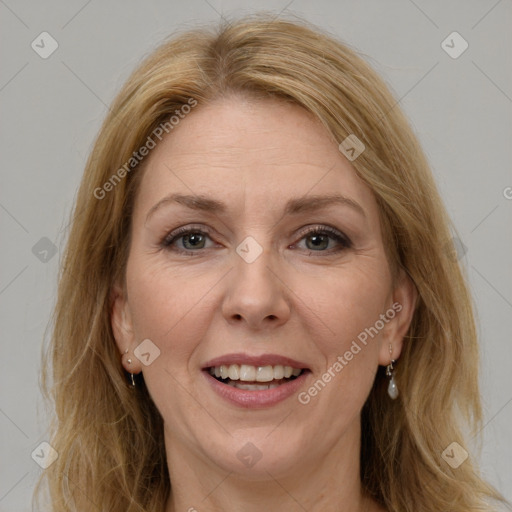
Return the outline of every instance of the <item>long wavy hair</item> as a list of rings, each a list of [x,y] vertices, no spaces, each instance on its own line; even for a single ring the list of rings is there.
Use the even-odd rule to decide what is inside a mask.
[[[481,408],[478,380],[478,346],[471,298],[451,241],[453,228],[442,204],[427,161],[417,139],[387,85],[353,49],[307,23],[263,14],[186,31],[172,37],[147,57],[126,82],[110,108],[88,160],[72,214],[69,236],[61,264],[57,301],[51,323],[51,341],[43,350],[42,390],[53,410],[49,441],[60,457],[42,474],[34,495],[39,499],[45,481],[52,512],[95,510],[127,512],[161,512],[171,490],[164,446],[163,421],[139,374],[135,390],[130,387],[111,328],[112,286],[124,276],[129,249],[132,211],[144,164],[131,161],[134,152],[146,144],[151,133],[192,100],[198,107],[234,94],[261,99],[276,99],[300,105],[321,121],[337,144],[354,134],[366,148],[352,164],[360,178],[370,187],[378,203],[391,269],[405,269],[418,290],[418,302],[395,375],[401,397],[393,402],[386,396],[386,379],[381,367],[362,412],[361,479],[363,489],[390,512],[474,511],[491,510],[490,503],[503,498],[479,476],[472,456],[455,469],[441,455],[454,441],[469,451],[467,440],[481,428]]]

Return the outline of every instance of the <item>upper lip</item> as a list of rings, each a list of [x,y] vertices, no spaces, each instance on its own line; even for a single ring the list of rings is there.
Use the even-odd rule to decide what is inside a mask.
[[[206,362],[202,367],[203,370],[213,367],[217,367],[223,365],[242,364],[260,367],[265,366],[275,366],[277,365],[290,366],[297,369],[308,369],[307,364],[285,356],[274,354],[265,354],[257,356],[240,353],[233,353],[217,357]]]

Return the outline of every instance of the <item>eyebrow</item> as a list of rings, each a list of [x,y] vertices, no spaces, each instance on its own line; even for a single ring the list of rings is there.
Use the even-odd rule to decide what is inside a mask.
[[[310,212],[336,204],[347,206],[366,218],[366,213],[359,203],[350,198],[340,195],[316,195],[312,196],[305,196],[289,200],[286,204],[284,211],[285,215],[292,215],[306,212]],[[148,212],[146,219],[146,223],[155,211],[163,206],[170,203],[178,203],[188,208],[217,214],[225,212],[227,208],[225,204],[217,200],[201,195],[187,195],[175,193],[165,197],[156,203]]]
[[[177,203],[192,209],[215,213],[221,213],[226,210],[226,206],[222,202],[200,195],[185,195],[176,193],[165,197],[159,201],[152,207],[150,209],[146,217],[146,223],[155,211],[159,209],[163,206],[170,203]]]
[[[285,208],[285,214],[296,214],[304,212],[308,212],[327,207],[336,204],[347,206],[351,208],[364,217],[366,217],[365,211],[360,204],[352,199],[342,195],[316,195],[312,196],[306,196],[288,201]]]

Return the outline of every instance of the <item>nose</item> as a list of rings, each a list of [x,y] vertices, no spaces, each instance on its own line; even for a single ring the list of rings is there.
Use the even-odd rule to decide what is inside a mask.
[[[248,263],[236,255],[235,268],[229,274],[227,286],[222,305],[222,313],[225,319],[232,325],[244,325],[253,330],[275,328],[287,322],[290,317],[290,305],[287,295],[287,288],[283,281],[279,279],[277,269],[272,269],[269,265],[269,260],[264,253],[255,261]]]

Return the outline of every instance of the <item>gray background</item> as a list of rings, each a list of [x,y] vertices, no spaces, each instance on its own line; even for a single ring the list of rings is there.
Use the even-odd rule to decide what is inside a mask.
[[[41,345],[55,295],[57,269],[68,217],[92,141],[114,95],[135,65],[174,29],[193,25],[195,21],[218,21],[221,15],[245,14],[253,10],[249,2],[216,0],[99,2],[82,0],[38,2],[0,0],[0,48],[2,63],[0,75],[1,157],[0,220],[2,239],[0,258],[0,299],[2,362],[0,376],[0,511],[28,511],[34,482],[42,470],[31,458],[32,451],[46,438],[46,421],[38,386]],[[364,53],[391,86],[422,142],[463,245],[459,255],[467,270],[478,309],[482,348],[482,384],[485,413],[481,459],[483,475],[512,500],[512,445],[510,437],[512,418],[511,352],[512,314],[512,221],[512,177],[511,173],[512,117],[512,4],[510,0],[454,1],[347,1],[263,0],[257,8],[297,14],[325,28]],[[60,46],[48,59],[42,59],[30,46],[42,31],[48,31]],[[458,31],[470,46],[455,60],[440,45],[451,32]],[[40,251],[49,241],[39,241],[45,236],[56,245],[56,255]],[[479,457],[471,448],[471,457]]]

